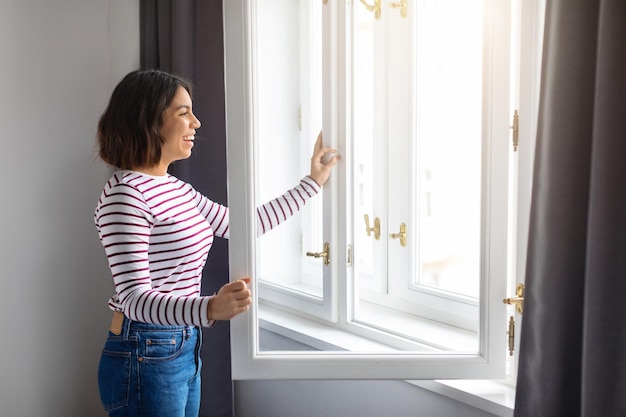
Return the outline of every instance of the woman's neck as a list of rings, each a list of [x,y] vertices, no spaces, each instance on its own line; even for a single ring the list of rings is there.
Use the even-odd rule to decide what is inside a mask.
[[[156,165],[149,167],[133,167],[132,170],[138,172],[154,176],[163,176],[167,175],[167,170],[168,166],[166,164],[165,166],[158,164],[160,165]]]

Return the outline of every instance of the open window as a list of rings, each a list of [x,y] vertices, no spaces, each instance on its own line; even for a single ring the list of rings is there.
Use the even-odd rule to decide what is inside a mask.
[[[403,0],[399,3],[271,0],[230,0],[224,3],[230,219],[230,262],[232,279],[252,275],[255,301],[250,313],[232,320],[233,377],[237,379],[264,378],[376,378],[413,379],[456,378],[503,378],[506,351],[505,298],[511,257],[512,209],[510,184],[512,152],[510,125],[516,103],[512,52],[515,8],[503,0]],[[255,239],[254,207],[286,191],[309,171],[309,159],[318,131],[323,130],[325,144],[337,148],[344,158],[323,190],[298,215],[264,237]]]

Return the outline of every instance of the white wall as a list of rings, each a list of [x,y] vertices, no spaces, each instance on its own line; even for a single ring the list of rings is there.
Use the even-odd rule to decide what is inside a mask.
[[[94,158],[96,124],[113,87],[123,74],[139,66],[139,2],[135,0],[0,0],[0,131],[2,179],[0,210],[0,332],[1,337],[0,372],[3,382],[0,391],[0,415],[10,417],[103,416],[98,396],[96,375],[99,353],[111,319],[105,303],[112,290],[111,280],[92,220],[94,207],[110,170]]]

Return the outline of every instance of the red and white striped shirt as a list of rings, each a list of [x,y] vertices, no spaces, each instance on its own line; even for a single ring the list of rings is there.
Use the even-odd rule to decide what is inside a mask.
[[[114,282],[115,293],[108,303],[111,309],[122,312],[132,320],[163,325],[185,325],[208,326],[207,308],[210,296],[200,296],[202,271],[215,236],[228,238],[229,222],[229,208],[212,201],[198,192],[190,185],[170,175],[156,177],[132,171],[116,171],[106,184],[97,205],[94,216],[98,233],[105,250]],[[303,207],[307,200],[320,191],[320,187],[311,177],[304,177],[297,186],[281,196],[257,208],[257,234],[261,235],[284,221]]]

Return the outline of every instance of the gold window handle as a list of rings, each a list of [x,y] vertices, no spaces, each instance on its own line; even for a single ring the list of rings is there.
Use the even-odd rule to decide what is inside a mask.
[[[360,0],[363,5],[365,6],[368,11],[373,12],[374,12],[375,19],[380,19],[381,15],[381,0],[374,0],[374,4],[373,5],[369,4],[364,0]]]
[[[366,226],[365,232],[366,230],[367,236],[371,236],[371,232],[374,232],[374,237],[376,240],[380,240],[380,220],[377,216],[374,220],[374,226],[370,227],[369,219],[369,215],[365,213],[364,217]]]
[[[400,0],[400,2],[394,2],[389,4],[390,8],[400,9],[400,14],[402,18],[406,18],[407,16],[407,1],[409,0]]]
[[[330,261],[329,256],[330,252],[329,243],[325,241],[324,246],[324,250],[321,252],[306,252],[306,256],[307,256],[318,258],[323,258],[324,265],[329,265]]]
[[[516,305],[516,310],[519,314],[523,314],[524,293],[525,289],[524,284],[520,283],[516,286],[516,297],[504,298],[503,303],[510,305]]]
[[[398,233],[393,233],[389,235],[390,238],[395,239],[400,239],[400,243],[402,247],[406,247],[407,243],[406,223],[401,223],[400,228],[400,232]]]

